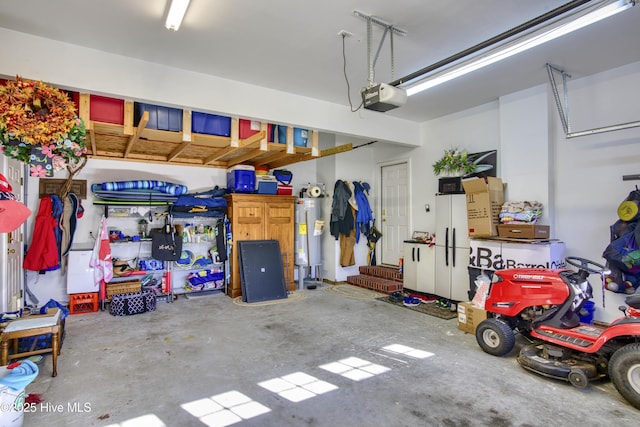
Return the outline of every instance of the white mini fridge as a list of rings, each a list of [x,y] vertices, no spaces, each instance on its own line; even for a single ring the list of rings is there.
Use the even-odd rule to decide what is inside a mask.
[[[71,249],[68,254],[67,283],[67,293],[72,294],[94,292],[99,292],[99,288],[94,282],[94,269],[90,266],[90,262],[93,251],[92,249]]]

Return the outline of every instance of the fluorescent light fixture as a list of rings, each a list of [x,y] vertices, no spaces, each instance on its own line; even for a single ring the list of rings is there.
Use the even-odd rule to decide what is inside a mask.
[[[497,62],[567,34],[613,15],[634,6],[635,2],[631,0],[618,0],[604,6],[550,29],[545,28],[525,35],[496,49],[488,51],[487,53],[454,66],[450,70],[441,72],[405,85],[400,86],[406,88],[407,95],[410,96]]]
[[[178,31],[190,2],[190,0],[171,0],[171,4],[167,16],[165,25],[168,30]]]

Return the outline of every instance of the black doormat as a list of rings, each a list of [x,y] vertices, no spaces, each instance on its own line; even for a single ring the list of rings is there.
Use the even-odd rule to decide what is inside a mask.
[[[385,296],[377,299],[378,300],[402,307],[415,311],[433,316],[444,319],[452,319],[457,318],[457,312],[453,311],[449,308],[442,308],[435,305],[435,302],[429,303],[421,303],[416,306],[405,306],[402,301],[398,302],[391,300],[389,296]]]

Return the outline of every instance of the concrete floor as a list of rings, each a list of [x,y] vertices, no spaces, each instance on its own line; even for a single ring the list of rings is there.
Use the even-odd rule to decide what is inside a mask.
[[[273,305],[253,307],[241,306],[222,294],[187,300],[183,297],[171,304],[159,303],[157,311],[128,317],[112,317],[106,312],[68,316],[66,323],[66,337],[58,364],[58,376],[52,379],[50,355],[43,362],[38,378],[26,388],[26,393],[40,393],[45,401],[24,415],[24,426],[181,426],[226,425],[263,426],[468,426],[640,426],[640,412],[626,403],[609,382],[594,383],[582,391],[566,383],[536,376],[518,366],[514,353],[501,359],[486,354],[476,344],[475,337],[458,330],[456,320],[444,320],[372,299],[351,299],[327,291],[327,287],[302,291],[304,298]],[[246,417],[241,422],[234,411]]]

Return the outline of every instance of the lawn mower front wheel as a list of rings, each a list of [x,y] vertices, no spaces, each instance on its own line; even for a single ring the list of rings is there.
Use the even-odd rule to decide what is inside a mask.
[[[515,334],[509,325],[502,321],[494,318],[490,318],[483,321],[477,326],[475,334],[479,346],[487,353],[496,356],[503,356],[511,352],[515,345]]]

